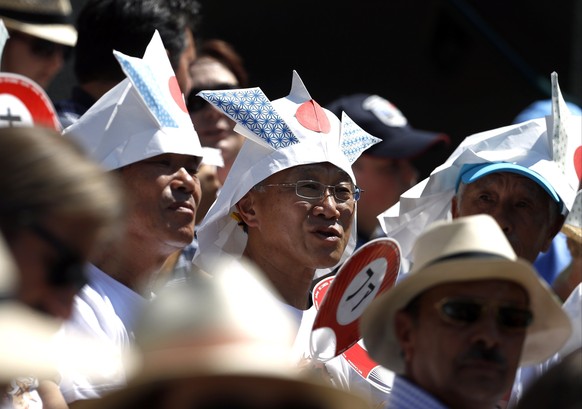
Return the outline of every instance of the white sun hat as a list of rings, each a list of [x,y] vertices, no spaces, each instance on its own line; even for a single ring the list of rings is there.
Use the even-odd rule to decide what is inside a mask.
[[[382,228],[387,235],[397,240],[401,246],[403,257],[410,261],[410,254],[413,243],[430,223],[450,218],[450,206],[462,172],[479,170],[479,174],[465,176],[473,180],[492,171],[518,172],[531,178],[539,184],[553,197],[557,197],[565,215],[572,207],[578,186],[582,164],[575,154],[581,151],[582,117],[571,115],[559,89],[557,74],[552,73],[552,115],[472,135],[466,138],[443,164],[435,169],[430,176],[401,195],[399,202],[378,216]],[[473,168],[467,165],[481,165]]]
[[[259,88],[209,91],[202,91],[198,94],[236,122],[234,130],[247,138],[228,175],[217,199],[202,222],[197,233],[200,248],[194,259],[195,264],[205,270],[215,257],[241,257],[248,238],[237,221],[235,204],[255,185],[277,172],[299,165],[328,162],[345,171],[355,184],[356,180],[351,168],[352,164],[365,149],[381,140],[365,132],[344,113],[341,121],[331,112],[323,108],[311,97],[298,74],[294,70],[291,91],[286,97],[270,101]],[[355,223],[352,223],[351,238],[344,255],[349,254],[355,247]]]
[[[74,46],[77,39],[77,32],[72,23],[72,8],[69,0],[0,0],[0,17],[5,23],[6,27],[36,37],[56,43],[68,46]]]
[[[73,138],[85,148],[89,156],[100,163],[108,170],[116,169],[163,153],[172,153],[203,157],[203,151],[198,137],[186,108],[185,102],[159,33],[156,30],[145,52],[143,59],[127,56],[117,51],[113,51],[127,77],[98,100],[77,122],[65,129],[63,133]]]
[[[529,305],[533,313],[533,321],[527,330],[520,362],[524,365],[541,363],[560,350],[572,332],[572,326],[557,297],[545,282],[541,280],[530,263],[517,257],[501,228],[491,216],[485,214],[458,218],[452,221],[436,221],[418,238],[413,250],[415,262],[410,272],[397,284],[374,300],[363,314],[360,324],[363,341],[371,358],[396,373],[404,373],[404,363],[400,347],[395,334],[394,319],[396,312],[402,309],[416,296],[437,285],[455,282],[468,282],[480,280],[507,280],[518,284],[528,293]]]
[[[274,388],[282,394],[281,398],[297,398],[316,406],[330,409],[367,408],[367,402],[358,396],[314,380],[299,368],[292,358],[292,345],[297,330],[294,317],[279,298],[275,298],[273,289],[256,267],[244,260],[233,260],[229,262],[220,261],[213,265],[212,277],[197,276],[179,286],[168,287],[158,295],[144,311],[136,327],[136,342],[143,353],[143,365],[129,381],[127,387],[95,401],[79,402],[79,408],[126,408],[141,407],[145,396],[158,385],[189,382],[188,389],[195,391],[192,397],[210,403],[223,399],[239,399],[249,396],[271,396],[270,389]],[[148,402],[153,407],[162,407],[157,403]],[[192,402],[187,402],[189,407],[199,407]],[[173,408],[183,408],[174,401]]]

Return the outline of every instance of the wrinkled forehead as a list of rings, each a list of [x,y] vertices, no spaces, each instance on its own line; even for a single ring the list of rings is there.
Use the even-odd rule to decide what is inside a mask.
[[[477,189],[481,188],[510,190],[516,193],[527,194],[539,199],[546,199],[549,201],[554,201],[537,182],[526,176],[510,172],[496,172],[484,176],[466,185]]]
[[[286,181],[287,182],[293,182],[299,180],[314,180],[327,183],[353,182],[347,172],[336,166],[328,162],[322,162],[318,163],[308,164],[294,166],[280,171],[266,178],[262,183],[268,182],[269,183]]]

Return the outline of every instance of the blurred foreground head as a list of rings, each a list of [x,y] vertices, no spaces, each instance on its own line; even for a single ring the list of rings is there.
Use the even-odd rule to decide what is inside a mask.
[[[244,262],[233,262],[229,264],[216,264],[212,278],[202,278],[179,287],[171,287],[154,301],[145,312],[136,331],[136,339],[143,353],[143,366],[126,388],[98,400],[79,403],[80,408],[183,408],[365,408],[367,404],[358,397],[320,383],[302,374],[292,361],[290,348],[296,333],[295,325],[281,301],[273,297],[274,292],[254,268]]]

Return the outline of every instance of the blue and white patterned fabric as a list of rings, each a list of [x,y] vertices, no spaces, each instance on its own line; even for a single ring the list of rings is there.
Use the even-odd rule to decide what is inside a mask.
[[[404,377],[396,375],[389,398],[387,408],[392,409],[447,409],[448,407],[442,404],[429,394],[420,388],[408,381]]]
[[[271,175],[290,167],[307,164],[328,162],[343,170],[356,182],[351,166],[364,149],[381,140],[366,133],[344,114],[341,121],[332,113],[320,107],[311,97],[298,74],[294,72],[290,95],[270,102],[260,88],[212,91],[202,91],[198,94],[236,122],[235,130],[247,138],[233,165],[217,199],[200,225],[197,233],[199,248],[193,263],[207,271],[216,258],[232,257],[240,258],[246,245],[247,237],[234,217],[235,204],[254,186]],[[356,236],[355,223],[352,223],[351,239],[344,255],[344,259],[354,250]]]
[[[104,95],[72,125],[65,129],[64,134],[73,138],[83,146],[90,157],[102,164],[108,170],[116,169],[154,156],[166,153],[174,153],[194,156],[202,158],[203,154],[200,142],[187,111],[183,97],[160,36],[156,31],[142,59],[132,57],[113,51],[127,78]]]

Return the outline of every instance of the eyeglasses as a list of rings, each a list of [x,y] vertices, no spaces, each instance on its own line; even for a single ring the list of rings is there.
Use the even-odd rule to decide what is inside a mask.
[[[73,286],[78,289],[84,286],[87,281],[85,270],[85,262],[78,254],[65,244],[53,234],[43,227],[35,224],[29,227],[34,233],[51,245],[58,252],[58,259],[49,270],[49,274],[47,280],[53,287],[64,287]]]
[[[533,320],[533,313],[528,309],[520,308],[508,305],[485,303],[484,301],[464,298],[444,298],[435,304],[435,307],[439,313],[440,318],[447,323],[459,326],[466,326],[476,322],[490,309],[494,309],[496,318],[498,325],[507,330],[522,330],[529,326]]]
[[[49,58],[53,56],[58,52],[61,52],[64,60],[67,60],[70,56],[72,52],[72,47],[67,46],[49,41],[44,39],[14,31],[10,32],[10,38],[15,38],[27,43],[32,53],[36,56],[42,58]]]
[[[289,183],[271,184],[259,185],[258,188],[265,187],[295,187],[295,192],[298,197],[312,200],[325,198],[328,189],[330,189],[337,202],[358,201],[363,190],[356,186],[350,183],[342,183],[335,185],[328,185],[312,180],[300,180],[295,183]]]
[[[211,104],[205,100],[197,95],[200,91],[207,90],[228,90],[237,89],[241,86],[234,84],[221,83],[210,87],[202,88],[193,88],[190,92],[187,99],[187,108],[189,113],[199,112]]]

